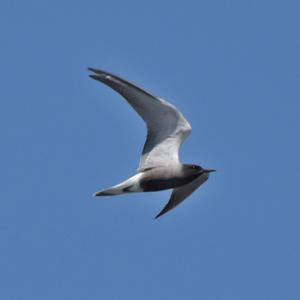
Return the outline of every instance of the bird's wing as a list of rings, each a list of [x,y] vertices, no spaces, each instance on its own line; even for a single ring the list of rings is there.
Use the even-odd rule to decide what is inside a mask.
[[[173,191],[169,200],[165,207],[163,208],[155,218],[155,219],[161,216],[169,211],[175,207],[179,204],[192,193],[201,185],[208,179],[209,175],[208,173],[205,173],[200,176],[191,182],[181,187],[173,189]]]
[[[88,69],[95,74],[90,75],[91,78],[102,82],[110,87],[123,96],[132,107],[142,118],[145,122],[148,130],[145,144],[142,153],[139,166],[138,171],[142,171],[146,169],[164,165],[179,164],[179,149],[181,144],[191,131],[191,127],[180,111],[166,101],[152,95],[148,92],[121,78],[107,72],[91,68]]]

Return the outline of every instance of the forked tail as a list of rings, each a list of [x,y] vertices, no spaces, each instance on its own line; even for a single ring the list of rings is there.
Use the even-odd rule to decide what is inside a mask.
[[[139,173],[119,184],[104,190],[99,191],[93,194],[93,196],[110,196],[122,194],[132,192],[139,192],[141,191],[140,184],[141,173]]]
[[[123,188],[110,187],[112,188],[110,188],[103,190],[97,192],[92,195],[94,196],[110,196],[122,194],[126,192],[126,190],[125,192]]]

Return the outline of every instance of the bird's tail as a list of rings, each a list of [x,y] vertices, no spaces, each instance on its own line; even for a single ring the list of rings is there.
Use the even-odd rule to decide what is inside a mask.
[[[101,190],[93,194],[93,196],[109,196],[118,195],[131,192],[140,192],[141,190],[139,182],[141,175],[140,173],[132,177],[117,185],[116,185],[104,190]]]
[[[123,188],[112,187],[104,190],[102,190],[97,192],[92,195],[94,196],[110,196],[122,194],[126,192]]]

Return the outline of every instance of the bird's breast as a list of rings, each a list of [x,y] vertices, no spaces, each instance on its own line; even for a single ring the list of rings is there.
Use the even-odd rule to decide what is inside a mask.
[[[180,170],[172,170],[164,168],[157,168],[145,172],[141,178],[140,185],[141,189],[145,192],[156,191],[168,189],[172,189],[186,184],[192,181],[195,178],[189,178],[186,176],[184,176]]]

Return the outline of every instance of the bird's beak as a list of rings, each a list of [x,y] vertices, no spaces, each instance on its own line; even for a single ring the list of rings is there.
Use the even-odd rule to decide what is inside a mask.
[[[205,169],[204,171],[208,173],[215,172],[217,171],[213,169]]]

